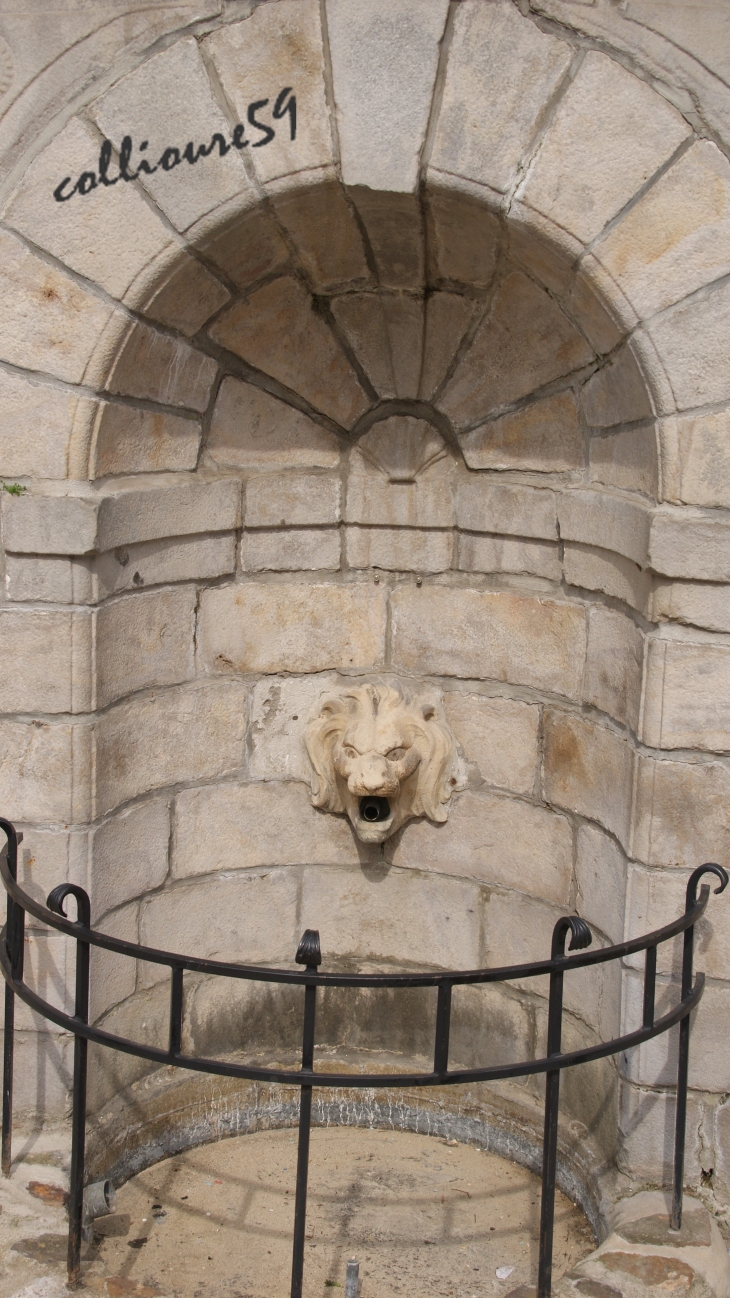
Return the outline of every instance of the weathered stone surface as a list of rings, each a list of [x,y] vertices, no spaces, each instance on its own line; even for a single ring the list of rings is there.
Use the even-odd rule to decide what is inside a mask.
[[[519,272],[513,272],[502,282],[490,310],[477,331],[471,346],[439,399],[438,404],[458,427],[465,428],[476,423],[492,410],[526,395],[536,388],[585,365],[591,358],[591,350],[553,299]]]
[[[371,279],[361,235],[352,207],[340,185],[329,183],[295,190],[272,200],[274,211],[295,246],[299,260],[316,291],[328,291],[344,283],[365,283]],[[292,0],[283,0],[293,8]],[[296,149],[298,154],[299,142],[297,137]]]
[[[245,289],[286,264],[291,256],[283,238],[269,212],[257,206],[252,210],[236,214],[231,221],[211,234],[205,233],[199,240],[200,251],[223,271],[240,288]]]
[[[401,479],[390,480],[356,447],[351,454],[344,514],[345,522],[395,527],[450,527],[453,522],[453,460],[441,459],[415,474],[406,469]],[[378,424],[373,433],[383,426]]]
[[[652,638],[648,643],[645,676],[642,736],[646,743],[659,748],[694,748],[724,751],[730,749],[730,646],[703,642],[698,644]]]
[[[637,774],[631,852],[636,859],[650,865],[695,867],[707,860],[725,860],[730,849],[730,775],[720,762],[694,763],[638,757],[636,770]]]
[[[590,825],[579,825],[577,833],[576,868],[576,908],[589,924],[607,937],[612,944],[623,940],[627,865],[625,857],[616,843],[600,830]]]
[[[658,572],[673,577],[693,577],[713,581],[730,581],[730,524],[722,515],[718,516],[707,510],[684,508],[680,509],[667,506],[655,512],[652,520],[649,553],[652,567]]]
[[[671,1184],[673,1148],[671,1144],[667,1147],[666,1132],[673,1127],[676,1103],[674,1094],[642,1088],[624,1081],[620,1089],[620,1137],[619,1166],[639,1184],[645,1184],[649,1179],[656,1184]],[[702,1150],[700,1132],[704,1115],[704,1105],[690,1092],[688,1098],[687,1131],[685,1158],[685,1173],[688,1184],[698,1184],[701,1172],[700,1157]]]
[[[664,493],[667,500],[708,507],[730,507],[730,410],[696,416],[684,416],[663,420],[660,428]]]
[[[692,1048],[689,1061],[689,1087],[707,1092],[725,1093],[727,1073],[724,1016],[728,1013],[730,992],[727,985],[711,982],[707,986],[692,1022]],[[677,1033],[667,1032],[626,1053],[626,1075],[636,1083],[653,1086],[676,1085],[677,1071]],[[630,1022],[640,1023],[643,994],[643,978],[629,972],[626,981],[626,1009]],[[656,1008],[657,1015],[668,1012],[676,1003],[676,987],[658,989]]]
[[[591,437],[589,443],[589,473],[591,481],[623,490],[638,491],[655,498],[658,490],[657,434],[653,425],[647,427],[635,428],[601,437]]]
[[[430,295],[425,302],[425,328],[422,361],[418,395],[425,399],[430,398],[443,382],[474,314],[474,303],[469,298],[453,293],[438,292]]]
[[[267,866],[356,864],[359,859],[355,840],[346,818],[329,815],[312,807],[309,787],[302,783],[283,783],[276,781],[259,784],[222,784],[184,791],[176,798],[172,875],[176,878],[227,870]]]
[[[540,958],[547,958],[551,947],[552,930],[557,919],[565,909],[565,903],[549,904],[543,900],[515,890],[508,893],[496,892],[491,895],[486,913],[487,951],[485,965],[498,966],[525,963]],[[532,978],[523,982],[522,987],[539,996],[547,996],[547,980],[543,978]],[[523,875],[525,883],[530,876],[526,871]]]
[[[44,722],[17,722],[5,720],[0,723],[0,800],[5,816],[13,822],[60,823],[80,822],[89,816],[89,788],[91,773],[91,740],[88,726]]]
[[[70,943],[66,943],[62,935],[46,930],[40,930],[25,935],[23,977],[28,986],[52,1006],[66,1013],[73,1013],[73,994],[69,972]],[[58,1033],[60,1029],[32,1010],[18,997],[16,1001],[15,1018],[16,1030],[41,1032],[49,1029],[53,1033]]]
[[[600,356],[616,348],[623,336],[623,330],[609,311],[608,306],[603,296],[598,294],[586,275],[579,271],[572,285],[568,300],[568,308],[571,315]]]
[[[367,400],[353,372],[324,321],[313,312],[309,296],[303,286],[293,278],[283,277],[255,292],[243,302],[236,304],[221,316],[212,327],[211,334],[215,340],[302,396],[315,407],[348,428],[367,407]]]
[[[511,699],[470,694],[448,693],[443,700],[448,721],[462,747],[467,761],[476,764],[483,779],[490,784],[524,794],[532,793],[536,775],[539,707]]]
[[[347,566],[356,569],[371,567],[395,571],[442,572],[452,567],[454,545],[452,532],[408,528],[373,528],[350,526],[345,530],[345,549]]]
[[[100,500],[98,515],[97,549],[107,550],[141,541],[212,531],[224,531],[238,526],[240,521],[240,484],[234,480],[177,482],[172,478],[159,485],[155,480],[141,481],[129,490],[113,489]]]
[[[266,677],[253,686],[249,711],[250,721],[248,738],[249,754],[248,771],[254,780],[297,780],[309,785],[312,779],[313,769],[305,747],[305,732],[311,719],[319,713],[323,699],[341,687],[341,679],[332,673],[313,676],[296,676]]]
[[[51,889],[62,883],[71,882],[89,889],[88,869],[89,844],[87,831],[71,832],[55,828],[48,830],[24,826],[23,841],[18,853],[18,880],[22,888],[37,902],[44,905]],[[44,927],[30,915],[26,913],[26,926],[31,927]]]
[[[727,400],[730,395],[730,284],[723,281],[713,291],[670,308],[645,327],[671,382],[677,409],[681,410]]]
[[[110,475],[150,471],[190,470],[196,467],[201,431],[198,421],[177,416],[165,411],[154,412],[118,403],[103,402],[100,407],[95,430],[92,475],[97,478]]]
[[[591,240],[674,151],[691,130],[678,112],[646,84],[605,54],[589,51],[573,82],[561,101],[528,177],[519,192],[522,200],[584,241]]]
[[[182,341],[156,331],[144,324],[137,323],[132,326],[120,347],[105,384],[106,390],[112,393],[133,396],[201,411],[206,409],[211,389],[217,370],[216,362]]]
[[[425,137],[442,35],[447,13],[447,0],[425,0],[416,13],[407,0],[375,0],[367,9],[353,10],[346,0],[327,0],[326,9],[343,177],[347,185],[365,185],[374,190],[412,191],[416,185],[420,153]]]
[[[333,467],[339,462],[339,446],[335,436],[299,411],[278,400],[263,390],[227,376],[223,381],[213,413],[207,449],[211,459],[222,466],[257,469],[305,466]]]
[[[503,483],[498,480],[472,475],[459,481],[456,502],[457,525],[468,530],[557,540],[556,499],[554,492],[513,484]]]
[[[246,711],[246,689],[236,682],[208,682],[118,704],[96,722],[97,785],[96,794],[98,812],[103,813],[144,792],[183,781],[208,779],[237,769],[242,764]]]
[[[133,692],[151,687],[176,684],[190,679],[194,672],[193,643],[196,590],[191,584],[176,590],[133,594],[103,605],[96,615],[96,672],[97,706],[102,707]]]
[[[155,290],[153,294],[141,307],[145,315],[188,336],[195,334],[210,316],[220,309],[231,298],[228,290],[200,261],[186,255],[177,259],[171,272]]]
[[[78,404],[91,405],[70,392],[39,383],[20,374],[2,371],[0,375],[0,415],[3,431],[0,449],[0,474],[7,478],[18,476],[61,479],[67,476],[69,445]]]
[[[635,355],[627,343],[616,355],[594,374],[583,387],[581,393],[581,402],[587,422],[593,427],[604,428],[614,425],[639,421],[651,416],[652,408],[648,387]]]
[[[439,675],[502,680],[564,694],[575,698],[582,677],[586,643],[585,617],[582,608],[548,599],[528,597],[507,592],[481,592],[434,587],[414,588],[408,587],[397,590],[391,599],[395,661],[408,671],[429,672]]]
[[[431,161],[435,167],[473,179],[504,193],[516,177],[517,166],[530,143],[543,105],[555,91],[574,54],[571,46],[543,33],[507,3],[484,5],[477,0],[467,0],[457,10],[439,120]]]
[[[563,493],[557,498],[560,535],[565,540],[580,542],[618,553],[644,567],[647,561],[651,513],[643,502],[595,490],[574,489]]]
[[[413,398],[418,397],[424,344],[424,300],[407,294],[382,294],[382,301],[391,354],[396,396],[400,398]]]
[[[636,937],[670,923],[684,911],[690,870],[686,869],[663,871],[636,865],[630,867],[626,914],[627,937]],[[730,922],[725,908],[712,897],[703,917],[695,927],[694,946],[696,964],[708,977],[726,980],[730,950]],[[683,940],[681,935],[657,947],[657,962],[659,971],[681,974],[683,946]],[[644,954],[638,953],[626,961],[641,973],[644,968]],[[715,878],[710,873],[702,880],[714,889],[718,886]]]
[[[4,547],[10,551],[20,553],[85,555],[96,548],[97,521],[95,504],[92,500],[71,494],[47,496],[28,493],[18,496],[3,493],[0,502]]]
[[[365,372],[378,393],[382,397],[395,398],[395,380],[382,296],[374,293],[348,293],[333,300],[331,304],[332,313]]]
[[[639,611],[646,611],[650,597],[651,581],[650,575],[634,562],[610,551],[594,547],[567,543],[564,547],[564,575],[567,583],[576,587],[601,591],[623,601]]]
[[[644,637],[641,631],[631,619],[618,612],[595,605],[589,612],[588,649],[584,682],[583,700],[637,731],[641,696]]]
[[[250,128],[245,135],[255,143],[251,155],[257,172],[263,180],[323,165],[333,161],[328,112],[325,100],[324,65],[319,6],[316,0],[284,0],[275,9],[257,8],[242,22],[224,26],[207,39],[206,46],[241,122],[246,122],[249,102],[268,95],[272,104],[261,111],[260,118],[275,128],[277,136],[264,148],[254,148],[257,137]],[[272,121],[271,112],[281,87],[294,86],[297,103],[296,139],[292,141],[289,115],[286,111],[282,121]]]
[[[95,562],[98,598],[102,599],[112,594],[131,589],[177,581],[215,578],[234,571],[236,559],[236,542],[234,534],[230,532],[211,536],[198,536],[163,539],[126,546],[100,554]]]
[[[368,584],[341,585],[327,584],[308,585],[244,583],[205,591],[202,595],[199,636],[203,662],[209,671],[237,672],[316,671],[331,669],[367,669],[379,666],[383,659],[385,628],[385,594]]]
[[[363,184],[353,188],[350,192],[366,232],[380,285],[390,289],[419,288],[424,284],[425,258],[423,220],[418,198],[412,193],[375,192]]]
[[[497,418],[465,435],[461,440],[466,462],[472,469],[526,469],[545,472],[563,471],[577,468],[583,461],[583,435],[573,392],[565,392],[525,406],[518,410]]]
[[[89,561],[58,557],[5,555],[5,588],[8,601],[15,602],[81,603],[92,602],[92,577]]]
[[[341,538],[337,528],[308,528],[270,531],[244,532],[241,547],[242,568],[247,571],[339,570],[341,562]]]
[[[263,474],[250,480],[245,493],[245,521],[247,527],[266,527],[290,525],[320,525],[337,523],[340,519],[341,482],[338,476],[331,474],[301,473]]]
[[[170,803],[168,798],[157,798],[145,802],[120,813],[101,824],[93,833],[91,876],[92,913],[95,920],[107,912],[162,886],[167,876],[169,867]]]
[[[491,281],[495,270],[501,232],[498,218],[481,203],[462,193],[430,187],[427,191],[430,236],[429,251],[433,263],[430,268],[432,280],[459,281],[472,285],[487,286]]]
[[[480,536],[464,532],[459,538],[459,559],[458,566],[461,571],[527,573],[556,581],[560,581],[562,570],[557,544],[546,542],[531,542],[499,537]]]
[[[655,620],[669,620],[717,631],[730,632],[730,586],[707,583],[696,583],[656,580],[652,598],[652,615]]]
[[[0,660],[6,664],[6,670],[0,674],[0,711],[30,713],[84,712],[93,706],[92,685],[92,630],[90,614],[83,612],[61,612],[5,609],[0,612]]]
[[[98,1020],[114,1006],[121,1003],[135,992],[137,977],[136,960],[93,946],[90,953],[90,994],[89,1017],[92,1022]],[[138,906],[136,902],[121,908],[98,924],[99,930],[125,941],[138,942]]]
[[[633,753],[625,738],[582,717],[550,709],[545,716],[543,779],[545,796],[549,802],[599,822],[617,837],[623,845],[628,840],[632,793]]]

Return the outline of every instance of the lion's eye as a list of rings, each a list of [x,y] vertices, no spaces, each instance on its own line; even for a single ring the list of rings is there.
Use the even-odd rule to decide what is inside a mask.
[[[345,746],[343,749],[344,755],[349,759],[355,759],[357,755],[355,750],[349,746]]]
[[[386,755],[388,760],[393,761],[398,761],[404,758],[406,751],[403,747],[391,749]]]

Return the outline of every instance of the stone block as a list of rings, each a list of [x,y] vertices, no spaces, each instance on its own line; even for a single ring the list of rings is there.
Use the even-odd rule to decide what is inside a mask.
[[[197,243],[199,250],[215,265],[221,268],[229,279],[240,288],[245,289],[286,264],[290,256],[289,249],[269,212],[258,205],[251,211],[237,212],[231,220],[211,233],[202,234]]]
[[[298,410],[277,399],[264,390],[231,377],[226,377],[221,386],[213,413],[207,447],[208,455],[215,464],[227,467],[255,469],[283,468],[304,466],[331,467],[338,465],[340,452],[337,437]]]
[[[449,692],[444,699],[444,707],[449,724],[462,748],[467,762],[474,763],[485,783],[523,794],[531,794],[534,787],[537,763],[537,742],[539,722],[539,708],[513,699]]]
[[[314,0],[284,0],[274,9],[257,7],[241,22],[223,26],[206,40],[205,46],[218,72],[225,91],[241,122],[247,122],[248,105],[267,94],[273,106],[283,87],[293,86],[296,94],[296,135],[293,141],[289,113],[279,121],[272,120],[272,106],[263,107],[258,116],[276,130],[275,138],[264,147],[256,147],[256,135],[248,129],[245,136],[252,140],[251,159],[259,176],[264,180],[332,163],[333,155],[329,118],[325,95],[324,62],[319,4]]]
[[[593,250],[593,254],[614,278],[640,318],[646,318],[730,272],[730,256],[727,251],[730,234],[730,163],[711,140],[699,140],[666,171]]]
[[[524,573],[535,575],[554,581],[560,581],[563,572],[557,545],[546,542],[529,542],[500,537],[481,536],[465,533],[459,536],[459,569],[463,571]]]
[[[202,594],[199,635],[202,660],[208,671],[238,672],[317,671],[330,669],[367,670],[379,666],[383,661],[386,619],[385,593],[363,583],[342,585],[320,583],[315,585],[242,583],[208,590]]]
[[[123,811],[100,824],[93,833],[91,853],[91,886],[92,914],[95,924],[98,918],[162,886],[169,872],[170,800],[164,797],[149,800]]]
[[[0,660],[8,666],[0,676],[0,710],[4,713],[59,713],[88,711],[93,705],[92,662],[92,628],[90,614],[84,613],[6,609],[0,611]]]
[[[424,235],[422,214],[418,198],[411,193],[375,192],[364,184],[353,188],[350,192],[366,234],[380,286],[393,289],[420,288],[424,284],[425,263]]]
[[[669,157],[691,131],[679,113],[647,84],[607,55],[589,50],[574,80],[560,102],[534,162],[518,194],[523,201],[585,242],[590,241]]]
[[[331,300],[332,313],[370,381],[380,396],[393,399],[396,393],[393,366],[382,295],[374,293],[349,293]]]
[[[570,289],[568,300],[568,310],[598,354],[602,355],[615,349],[623,338],[623,330],[610,313],[602,294],[598,293],[585,274],[579,271]]]
[[[470,475],[459,481],[456,500],[457,526],[473,531],[557,540],[556,499],[554,492],[501,482],[497,479]]]
[[[421,151],[424,144],[437,69],[440,45],[448,11],[447,0],[425,0],[416,13],[407,0],[375,0],[367,9],[353,10],[346,0],[327,0],[326,13],[343,178],[346,184],[368,186],[371,190],[412,192],[416,187]]]
[[[730,396],[730,284],[723,280],[717,288],[668,309],[646,326],[645,330],[663,365],[672,388],[677,409],[682,410],[727,401]]]
[[[341,565],[341,540],[338,528],[315,528],[244,532],[241,545],[242,568],[246,571],[275,571],[288,572],[302,570],[320,570],[337,571]]]
[[[474,314],[474,302],[467,297],[454,293],[436,292],[428,296],[425,305],[425,327],[423,353],[418,393],[422,399],[429,399],[442,384],[461,344],[463,338]]]
[[[106,390],[111,393],[146,399],[164,404],[190,408],[201,413],[206,409],[217,370],[216,362],[181,340],[159,332],[144,324],[135,322],[122,342],[105,383]]]
[[[184,580],[198,580],[214,578],[234,572],[236,563],[236,537],[231,532],[208,536],[165,538],[122,547],[100,554],[96,561],[96,577],[99,599],[126,590]]]
[[[661,760],[643,756],[637,758],[635,800],[631,849],[632,857],[648,865],[694,867],[708,860],[725,861],[730,851],[730,774],[721,762],[696,762]]]
[[[299,186],[291,193],[272,198],[273,209],[296,249],[298,259],[316,291],[329,291],[343,284],[367,283],[371,278],[366,259],[362,236],[350,204],[339,184],[328,183],[305,188]],[[283,0],[293,8],[291,0]]]
[[[90,954],[90,993],[89,1016],[91,1022],[99,1021],[112,1007],[120,1004],[135,992],[137,977],[137,962],[132,958],[98,947],[92,947]],[[138,904],[134,903],[118,910],[95,925],[99,930],[123,941],[138,942]]]
[[[491,283],[494,274],[501,235],[498,217],[487,210],[484,204],[463,193],[431,186],[426,194],[429,228],[429,253],[431,260],[428,277],[432,281],[458,282],[485,287]]]
[[[487,955],[484,963],[489,966],[498,967],[530,962],[541,959],[549,959],[554,925],[566,908],[562,900],[554,905],[520,891],[499,891],[491,893],[485,917]],[[546,998],[548,990],[548,980],[544,976],[522,980],[511,980],[511,985],[520,987],[537,996]]]
[[[660,428],[663,456],[663,483],[666,500],[708,507],[730,507],[730,410],[695,416],[682,416],[662,421]]]
[[[629,499],[597,490],[576,489],[567,491],[558,497],[558,516],[561,539],[575,541],[618,553],[642,566],[646,566],[652,514],[643,501]]]
[[[710,983],[706,986],[702,1000],[692,1018],[692,1045],[689,1056],[689,1085],[692,1089],[726,1094],[728,1056],[725,1017],[730,1010],[730,988],[723,984]],[[678,1033],[666,1032],[626,1053],[626,1075],[634,1084],[655,1086],[676,1085]],[[625,993],[626,1015],[632,1026],[641,1024],[643,989],[643,978],[628,972]],[[678,998],[676,984],[670,987],[657,987],[656,1010],[657,1017],[673,1008]]]
[[[320,674],[312,677],[270,676],[256,683],[253,688],[249,712],[250,722],[248,738],[250,776],[256,780],[297,780],[309,784],[312,777],[312,768],[305,746],[305,731],[311,719],[318,715],[324,698],[342,685],[340,679],[333,674]]]
[[[181,782],[209,779],[238,769],[242,763],[246,714],[246,689],[237,682],[208,682],[118,704],[98,719],[96,726],[97,813],[103,814],[126,801],[154,789]]]
[[[626,344],[590,378],[581,390],[581,403],[586,420],[591,427],[601,428],[640,421],[651,416],[652,408],[648,385],[630,345]]]
[[[595,547],[565,543],[564,548],[564,577],[568,584],[579,588],[600,591],[614,597],[643,612],[647,610],[651,591],[651,576],[636,563],[617,554]]]
[[[89,864],[89,837],[86,830],[70,832],[56,828],[48,829],[23,826],[23,841],[18,853],[18,881],[23,890],[41,905],[45,905],[49,892],[61,883],[72,882],[89,890],[88,868]],[[26,926],[47,932],[46,927],[26,912]]]
[[[644,637],[641,631],[631,619],[618,612],[596,605],[589,610],[588,650],[583,695],[584,701],[599,709],[636,732],[638,726],[641,697]]]
[[[0,323],[0,354],[3,359],[24,369],[33,369],[75,383],[82,381],[89,356],[113,314],[112,307],[58,269],[37,257],[9,232],[0,231],[0,250],[2,254],[4,290],[2,319]]]
[[[194,167],[181,154],[191,138],[195,157],[201,144],[207,148],[216,131],[229,144],[231,134],[229,125],[216,101],[195,39],[180,39],[117,81],[95,104],[92,111],[103,133],[119,148],[125,135],[131,135],[135,145],[131,166],[137,170],[140,157],[145,155],[156,174],[140,174],[139,181],[176,228],[183,231],[224,202],[246,191],[255,196],[239,151],[232,147],[222,158],[220,146],[214,148],[211,157],[200,156]],[[138,144],[149,137],[149,149],[142,156]],[[230,40],[231,27],[225,29]]]
[[[99,503],[97,549],[109,550],[139,542],[213,531],[224,531],[238,527],[240,523],[240,483],[230,479],[209,482],[192,479],[182,482],[163,481],[161,485],[152,480],[125,489],[111,488]]]
[[[628,938],[634,938],[669,924],[684,912],[689,870],[677,869],[665,871],[635,865],[630,867],[626,914],[626,933]],[[730,920],[727,907],[712,895],[705,913],[695,926],[694,937],[695,969],[701,970],[709,978],[727,981],[728,959],[730,955]],[[683,934],[657,947],[657,967],[660,972],[681,975],[683,948]],[[645,959],[644,952],[628,958],[625,962],[643,974]],[[714,891],[718,881],[709,873],[703,880]]]
[[[638,491],[656,499],[658,491],[658,469],[657,438],[654,426],[645,427],[628,430],[601,437],[592,437],[589,442],[589,475],[592,482],[628,491]]]
[[[730,523],[723,517],[706,510],[665,506],[655,511],[652,521],[649,552],[651,564],[656,572],[672,577],[694,577],[710,581],[730,582]]]
[[[107,290],[112,296],[120,298],[141,269],[161,252],[174,244],[169,230],[135,185],[119,184],[109,187],[98,183],[100,140],[92,128],[74,117],[36,157],[25,172],[21,183],[3,210],[4,220],[72,269]],[[57,202],[53,192],[67,176],[72,179],[65,192],[71,190],[77,178],[85,171],[95,174],[95,186],[86,194],[75,193],[65,201]],[[118,172],[115,162],[109,167],[112,176]],[[172,183],[169,188],[182,189]]]
[[[695,748],[716,751],[727,751],[730,747],[730,645],[706,643],[691,643],[652,638],[647,644],[642,725],[642,738],[647,744],[661,748]]]
[[[259,784],[222,784],[184,791],[176,798],[172,869],[173,878],[258,867],[315,865],[358,864],[357,845],[347,819],[330,815],[314,808],[307,783],[281,783],[282,771],[278,780]]]
[[[453,559],[453,537],[451,532],[408,528],[370,528],[351,526],[345,530],[345,548],[347,565],[352,569],[376,568],[393,571],[441,572],[450,569]]]
[[[6,817],[15,823],[20,822],[65,824],[84,821],[90,814],[91,737],[89,728],[83,725],[53,724],[45,721],[19,722],[5,720],[0,723],[0,804]]]
[[[98,478],[110,475],[140,472],[191,470],[196,467],[201,431],[199,422],[163,411],[155,412],[118,403],[103,402],[100,407],[95,429],[92,476]]]
[[[389,342],[394,377],[395,395],[399,398],[414,398],[418,397],[424,344],[424,302],[422,298],[409,295],[388,293],[381,296]]]
[[[246,487],[245,506],[246,527],[304,526],[333,524],[340,521],[341,480],[336,474],[288,473],[284,474],[262,474],[251,479]]]
[[[506,277],[498,289],[490,310],[478,328],[472,343],[437,402],[460,430],[476,424],[493,410],[517,400],[543,385],[580,368],[592,359],[592,351],[552,297],[517,270]]]
[[[92,578],[89,564],[85,561],[62,557],[46,557],[19,555],[5,555],[5,587],[7,599],[11,602],[76,603],[90,602],[92,598]]]
[[[210,316],[217,312],[230,298],[229,290],[199,261],[187,255],[176,259],[174,268],[155,289],[151,298],[148,293],[142,305],[143,313],[149,318],[176,330],[189,337],[196,333]]]
[[[673,1131],[675,1117],[676,1101],[675,1094],[639,1087],[625,1081],[620,1088],[620,1146],[617,1159],[620,1170],[638,1183],[670,1184],[673,1170],[673,1142],[666,1134]],[[699,1184],[702,1169],[700,1163],[702,1127],[705,1107],[700,1098],[690,1093],[688,1097],[687,1132],[685,1151],[685,1176],[687,1184]]]
[[[583,816],[604,826],[625,845],[628,841],[631,811],[633,768],[633,751],[624,737],[583,717],[551,709],[546,713],[544,735],[543,780],[544,795],[550,803]]]
[[[583,462],[583,435],[573,392],[564,392],[530,404],[493,420],[463,436],[461,443],[467,465],[473,469],[513,469],[543,472],[559,472],[578,468]]]
[[[506,193],[516,177],[518,165],[529,146],[545,104],[555,92],[573,57],[573,47],[539,30],[508,3],[484,5],[477,0],[467,0],[457,9],[441,107],[431,159],[434,166],[444,171],[464,176]]]
[[[582,608],[548,599],[524,596],[509,592],[483,592],[435,587],[404,587],[396,591],[391,600],[395,663],[406,670],[448,676],[500,680],[576,697],[582,678],[586,646],[585,616]]]
[[[722,632],[730,632],[730,586],[708,583],[665,581],[656,579],[652,599],[652,618],[658,621],[668,620]]]
[[[442,458],[416,473],[405,471],[401,479],[390,480],[356,447],[351,454],[344,514],[345,522],[388,527],[418,528],[451,527],[453,523],[453,461]]]
[[[367,409],[368,403],[362,388],[322,317],[313,311],[309,296],[300,282],[289,277],[282,277],[260,289],[219,316],[210,332],[214,339],[253,366],[262,370],[307,400],[312,406],[348,428]]]
[[[178,589],[131,594],[104,604],[96,613],[96,671],[97,707],[103,707],[124,696],[146,688],[176,684],[191,679],[194,673],[193,646],[196,598],[196,588],[191,584]]]
[[[584,824],[577,827],[576,874],[576,908],[591,926],[606,937],[611,944],[618,944],[624,938],[624,912],[627,882],[627,863],[624,854],[614,841],[596,827]]]
[[[24,945],[24,980],[31,990],[54,1008],[69,1014],[73,1013],[73,946],[61,935],[48,930],[26,933]],[[15,1003],[15,1022],[17,1031],[34,1031],[53,1038],[61,1029],[30,1008],[18,996]]]
[[[24,375],[3,371],[0,375],[0,416],[3,428],[2,444],[0,448],[0,475],[6,478],[27,477],[62,479],[67,477],[69,446],[78,405],[90,408],[91,404],[69,392],[42,384]]]
[[[582,245],[566,232],[528,207],[513,198],[510,204],[510,219],[507,232],[509,253],[512,260],[561,302],[567,301],[575,281],[576,272],[575,267],[582,251]],[[585,267],[585,258],[580,263],[582,272]]]
[[[96,548],[97,517],[95,500],[79,495],[36,495],[29,493],[18,496],[3,493],[0,502],[4,545],[7,550],[21,554],[88,554]]]

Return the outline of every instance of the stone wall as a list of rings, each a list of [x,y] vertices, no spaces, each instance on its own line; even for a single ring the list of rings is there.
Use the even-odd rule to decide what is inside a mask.
[[[25,831],[20,879],[39,898],[65,877],[89,886],[95,921],[124,938],[227,958],[289,962],[305,925],[320,927],[327,962],[456,967],[525,960],[546,952],[556,917],[577,910],[608,943],[663,923],[680,908],[688,872],[706,858],[727,862],[730,741],[728,163],[730,100],[722,78],[608,3],[516,6],[509,1],[272,0],[258,5],[183,5],[86,33],[85,71],[69,89],[70,48],[12,98],[0,128],[4,289],[0,318],[1,473],[27,490],[1,496],[4,575],[0,741],[0,808]],[[379,852],[356,844],[346,820],[312,809],[302,732],[320,697],[336,681],[387,674],[429,680],[440,690],[464,760],[446,825],[413,822]],[[667,1170],[673,1062],[663,1038],[613,1065],[565,1082],[566,1113],[635,1182],[658,1182]],[[728,1204],[727,909],[720,900],[703,926],[698,962],[709,982],[693,1033],[687,1176]],[[488,1023],[494,1056],[510,1059],[543,1047],[546,990],[537,983],[459,1007],[454,1053],[475,1062]],[[205,981],[189,988],[188,1029],[196,1048],[228,1049],[250,1010],[258,1049],[287,1051],[291,1005],[217,999]],[[95,970],[94,1014],[107,1025],[165,1036],[166,994],[154,970],[110,958]],[[619,978],[587,973],[567,982],[568,1036],[581,1043],[638,1021],[642,971],[629,962]],[[423,999],[388,1013],[363,1006],[359,1029],[334,1001],[321,1023],[328,1049],[422,1052],[432,1007]],[[65,1111],[70,1043],[24,1016],[20,1051],[25,1111],[50,1120]],[[32,935],[27,960],[45,994],[61,996],[67,957],[63,940]],[[97,1106],[137,1075],[128,1062],[101,1057],[95,1072]],[[193,166],[168,151],[213,140],[224,142]],[[96,183],[58,202],[53,188],[86,172]],[[661,1007],[675,995],[676,951],[662,967]],[[138,179],[115,181],[127,135]],[[287,111],[271,115],[287,86],[297,94],[297,132]],[[255,104],[275,138],[256,138],[249,109]],[[114,145],[105,186],[98,154],[105,137]],[[237,122],[252,138],[235,148]]]

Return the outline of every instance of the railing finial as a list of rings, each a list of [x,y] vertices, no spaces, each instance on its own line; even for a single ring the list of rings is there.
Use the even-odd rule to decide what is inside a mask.
[[[302,936],[295,957],[295,962],[310,968],[317,968],[322,962],[319,931],[312,929],[306,929]]]

